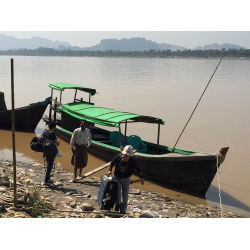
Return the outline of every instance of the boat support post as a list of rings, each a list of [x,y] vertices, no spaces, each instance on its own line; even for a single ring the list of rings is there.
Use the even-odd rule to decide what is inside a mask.
[[[91,94],[89,92],[89,104],[91,101]]]
[[[49,120],[51,120],[51,114],[52,108],[51,108],[53,96],[53,88],[51,88],[51,98],[50,103],[49,116]]]
[[[77,89],[75,91],[74,101],[74,103],[76,99]]]
[[[160,123],[158,123],[158,129],[157,142],[157,154],[159,150],[159,144],[160,130]]]
[[[120,125],[121,125],[119,122],[119,131],[120,145],[120,150],[122,151],[123,150],[122,141],[121,130]]]
[[[55,97],[55,101],[54,112],[54,120],[56,123],[56,115],[57,101],[57,97]]]
[[[60,102],[61,104],[62,96],[62,89],[60,92]]]
[[[127,128],[127,119],[125,122],[125,129],[124,136],[126,136]]]

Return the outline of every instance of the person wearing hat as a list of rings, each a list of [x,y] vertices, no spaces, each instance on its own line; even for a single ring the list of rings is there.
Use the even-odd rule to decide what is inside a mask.
[[[137,172],[138,173],[141,180],[141,184],[144,185],[144,180],[142,174],[142,173],[133,157],[133,147],[130,145],[126,145],[121,154],[117,154],[111,162],[109,170],[108,175],[112,174],[112,169],[115,164],[114,176],[118,182],[118,191],[116,201],[115,211],[120,211],[121,215],[126,213],[128,197],[129,190],[130,178],[132,175],[135,168]],[[122,202],[121,199],[121,195],[122,197]]]

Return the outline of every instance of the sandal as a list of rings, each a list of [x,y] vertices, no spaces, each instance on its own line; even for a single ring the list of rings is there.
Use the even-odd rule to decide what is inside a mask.
[[[53,183],[54,181],[53,180],[49,180],[48,183]]]
[[[48,182],[46,184],[44,181],[43,185],[50,186],[52,186],[52,184]]]
[[[76,181],[76,179],[72,179],[67,182],[71,183],[75,183]]]

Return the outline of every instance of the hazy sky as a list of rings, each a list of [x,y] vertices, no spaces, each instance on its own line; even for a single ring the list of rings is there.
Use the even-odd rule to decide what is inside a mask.
[[[103,39],[112,39],[114,38],[119,39],[137,37],[143,37],[149,40],[159,43],[166,43],[175,45],[182,46],[192,49],[198,46],[203,46],[214,43],[222,44],[225,43],[236,44],[244,47],[250,50],[250,31],[222,31],[224,32],[218,31],[213,32],[209,31],[141,31],[81,31],[59,31],[55,32],[49,31],[38,31],[30,32],[32,31],[6,32],[0,31],[0,34],[4,34],[10,36],[18,38],[30,38],[34,36],[38,36],[49,39],[53,41],[58,40],[62,42],[69,42],[71,46],[88,47],[98,44]]]

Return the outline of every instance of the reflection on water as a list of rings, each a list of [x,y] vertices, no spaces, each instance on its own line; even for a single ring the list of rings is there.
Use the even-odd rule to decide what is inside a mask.
[[[227,193],[222,190],[221,191],[221,195],[223,207],[225,205],[234,207],[239,208],[243,210],[248,211],[248,218],[250,215],[250,207],[240,201],[236,198]],[[208,202],[208,206],[211,200],[211,202],[219,203],[220,201],[218,193],[219,193],[218,188],[212,185],[211,185],[208,192],[207,192],[205,196]]]
[[[20,107],[32,103],[43,100],[50,95],[49,84],[55,82],[67,82],[97,89],[98,94],[91,99],[96,105],[139,114],[162,118],[167,123],[160,129],[160,144],[167,145],[172,147],[175,143],[195,106],[214,70],[218,63],[218,59],[188,59],[172,58],[168,59],[120,58],[111,58],[35,57],[21,57],[14,57],[15,65],[15,106]],[[222,194],[222,202],[231,206],[235,206],[249,211],[250,201],[250,187],[249,182],[250,170],[249,166],[250,158],[249,150],[250,146],[250,118],[249,114],[250,100],[249,96],[250,88],[250,60],[232,59],[224,58],[221,63],[198,107],[178,143],[177,148],[213,153],[222,147],[230,147],[225,161],[220,168],[220,183]],[[218,180],[216,175],[207,193],[205,198],[182,193],[147,180],[143,189],[149,191],[158,191],[166,194],[174,198],[180,198],[207,204],[218,202]],[[42,133],[45,124],[40,123],[34,133],[17,133],[16,146],[18,152],[31,159],[43,163],[41,155],[30,150],[29,143],[33,137]],[[0,56],[0,79],[1,89],[5,94],[7,108],[11,108],[10,77],[10,56]],[[144,140],[156,143],[157,137],[157,125],[137,123],[128,125],[127,135],[137,134]],[[70,161],[71,155],[69,145],[63,142],[59,148],[63,157],[56,160],[66,170],[73,171]],[[11,134],[6,131],[0,130],[0,151],[11,149]],[[91,155],[86,171],[101,166],[105,162]],[[73,101],[74,91],[69,90],[63,92],[62,97],[63,103]],[[141,188],[137,177],[133,177],[135,187]],[[95,175],[101,176],[105,169]],[[55,92],[57,97],[59,98],[59,92]]]
[[[5,147],[1,148],[0,149],[0,159],[7,160],[11,160],[12,162],[13,158],[13,151],[7,148],[3,148]],[[22,153],[16,152],[16,162],[22,162],[31,163],[35,162],[35,160],[31,158],[27,157]]]

